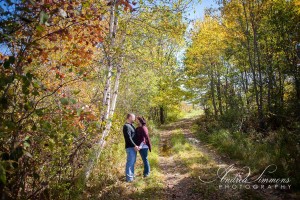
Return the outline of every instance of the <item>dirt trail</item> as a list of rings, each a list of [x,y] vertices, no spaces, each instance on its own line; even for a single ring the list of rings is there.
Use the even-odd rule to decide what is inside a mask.
[[[244,172],[241,165],[227,157],[220,155],[207,145],[196,139],[194,135],[191,131],[191,128],[196,119],[184,119],[163,127],[160,133],[161,140],[160,145],[160,150],[159,164],[164,175],[165,189],[164,193],[165,199],[178,199],[182,200],[187,199],[191,200],[195,199],[263,199],[278,200],[287,198],[286,194],[277,190],[238,190],[226,189],[228,190],[219,190],[216,185],[201,184],[199,179],[193,175],[185,164],[177,159],[174,159],[174,154],[170,151],[171,147],[171,137],[175,130],[181,129],[187,141],[198,149],[200,153],[201,153],[208,157],[210,161],[215,162],[216,168],[228,166],[234,164],[236,170],[232,174],[243,174]],[[289,195],[288,199],[292,199]],[[207,168],[211,168],[209,165]],[[216,189],[212,189],[213,186]]]
[[[207,181],[214,179],[219,168],[223,168],[234,164],[236,170],[230,173],[230,178],[234,177],[238,174],[245,175],[242,165],[226,156],[222,156],[206,143],[198,140],[192,132],[192,127],[195,122],[195,118],[181,120],[162,127],[159,131],[159,139],[156,140],[155,147],[159,146],[155,154],[158,158],[153,159],[156,163],[156,167],[152,168],[153,172],[150,178],[142,179],[142,164],[139,158],[136,167],[136,180],[132,183],[125,183],[123,172],[125,162],[120,169],[120,181],[105,186],[97,185],[90,187],[87,193],[87,199],[104,199],[115,200],[119,199],[130,200],[145,200],[149,199],[158,200],[286,200],[299,199],[299,195],[295,194],[290,194],[285,191],[270,189],[250,189],[240,188],[234,189],[230,188],[220,189],[220,180],[209,183],[204,183],[199,180],[199,176],[203,179]],[[229,183],[229,187],[233,185]]]
[[[170,141],[172,130],[167,130],[167,129],[161,132],[161,143],[160,147],[161,149],[161,153],[159,161],[162,172],[165,178],[164,182],[166,183],[165,188],[165,192],[164,192],[166,199],[196,199],[194,194],[190,192],[191,190],[190,186],[192,181],[189,172],[184,165],[184,164],[174,160],[174,155],[171,154],[170,150],[171,146]]]
[[[174,159],[174,155],[171,151],[171,137],[175,130],[181,129],[187,138],[191,135],[190,129],[195,119],[186,119],[164,126],[160,133],[160,140],[161,138],[160,147],[160,152],[159,164],[161,168],[165,178],[164,183],[165,181],[165,189],[164,194],[166,199],[187,199],[191,200],[195,199],[203,199],[200,195],[195,193],[193,189],[195,185],[195,178],[191,177],[190,171],[185,165],[184,163]]]

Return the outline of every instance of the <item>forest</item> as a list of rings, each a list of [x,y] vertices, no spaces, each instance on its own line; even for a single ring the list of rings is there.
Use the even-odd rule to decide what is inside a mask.
[[[0,197],[4,199],[295,199],[299,198],[300,180],[300,0],[292,0],[181,0],[0,0]],[[124,183],[124,170],[126,159],[122,129],[129,112],[146,118],[153,149],[149,156],[151,174],[148,179],[139,178],[132,184]],[[201,183],[197,177],[204,176],[208,178],[214,176],[219,166],[217,161],[227,165],[236,164],[242,172],[243,166],[250,167],[254,177],[263,172],[268,165],[276,166],[276,170],[268,175],[273,178],[289,178],[290,190],[265,189],[255,190],[220,190],[220,186]],[[204,8],[202,18],[195,17],[200,4],[208,2],[213,5]],[[137,174],[142,173],[142,164],[138,157]]]

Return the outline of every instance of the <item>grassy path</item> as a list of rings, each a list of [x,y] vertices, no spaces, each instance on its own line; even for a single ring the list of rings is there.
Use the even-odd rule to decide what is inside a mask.
[[[96,188],[90,193],[95,195],[89,196],[89,199],[120,199],[165,200],[188,200],[199,200],[205,199],[209,200],[228,199],[232,200],[263,199],[273,200],[292,199],[285,194],[277,190],[259,190],[240,188],[242,189],[220,188],[220,180],[209,183],[202,183],[199,177],[206,182],[214,179],[219,168],[223,168],[233,164],[237,167],[230,175],[231,178],[245,173],[242,167],[228,157],[221,156],[209,146],[196,139],[191,130],[195,120],[194,118],[188,118],[164,126],[152,136],[153,150],[149,156],[151,168],[151,176],[148,178],[142,178],[143,165],[139,155],[138,156],[136,167],[136,180],[132,183],[125,183],[123,173],[125,162],[124,158],[118,167],[119,175],[118,181],[107,186],[104,191],[102,188],[98,194]]]
[[[209,180],[214,178],[218,167],[213,160],[200,150],[198,149],[196,145],[198,141],[192,137],[190,130],[194,121],[193,119],[185,119],[166,126],[162,128],[164,129],[160,132],[161,142],[160,144],[161,152],[159,159],[159,164],[161,168],[164,179],[165,186],[164,199],[227,199],[223,192],[216,190],[217,186],[215,183],[207,184],[202,184],[198,177],[200,176],[205,179]],[[232,197],[231,193],[228,198]]]
[[[161,140],[160,145],[161,152],[159,158],[159,165],[161,168],[164,179],[165,188],[164,189],[164,199],[178,199],[182,200],[187,199],[210,199],[264,199],[269,200],[292,199],[292,197],[285,193],[279,190],[267,189],[259,190],[261,189],[245,188],[246,187],[234,189],[235,186],[228,184],[226,189],[224,185],[220,187],[220,180],[210,183],[202,183],[199,177],[205,181],[209,181],[215,179],[218,168],[226,168],[233,164],[235,168],[229,175],[230,179],[237,176],[243,176],[246,172],[241,165],[227,157],[219,155],[215,150],[208,145],[196,139],[191,130],[196,118],[187,118],[165,126],[160,133]]]

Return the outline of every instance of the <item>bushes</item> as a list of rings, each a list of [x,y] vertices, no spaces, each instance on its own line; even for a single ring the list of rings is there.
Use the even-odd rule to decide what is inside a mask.
[[[222,124],[222,127],[227,128],[233,128],[237,129],[241,123],[242,118],[242,114],[235,109],[228,109],[220,116],[220,120]]]
[[[299,141],[299,135],[293,132],[283,129],[268,134],[267,136],[254,132],[248,134],[236,131],[235,132],[228,129],[220,129],[220,126],[214,130],[209,126],[215,127],[216,122],[214,121],[210,124],[205,121],[207,128],[209,132],[203,131],[203,124],[200,119],[198,126],[199,127],[197,135],[200,139],[209,143],[213,146],[220,152],[226,154],[232,158],[239,161],[244,165],[249,166],[251,170],[258,173],[266,168],[269,164],[275,164],[278,168],[274,175],[276,178],[283,177],[287,178],[288,176],[292,181],[292,185],[295,189],[299,189],[300,174],[299,169],[299,158],[300,154]]]

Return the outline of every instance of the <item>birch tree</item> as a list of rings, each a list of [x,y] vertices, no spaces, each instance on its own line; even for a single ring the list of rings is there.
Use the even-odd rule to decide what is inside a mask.
[[[101,132],[98,140],[94,145],[94,149],[92,150],[92,154],[89,160],[85,170],[85,178],[88,179],[92,171],[93,167],[98,160],[105,145],[105,140],[109,133],[112,125],[112,120],[114,113],[116,105],[121,75],[122,73],[123,58],[123,54],[125,38],[125,33],[120,34],[119,31],[118,17],[119,17],[117,0],[113,0],[109,2],[110,7],[109,18],[109,29],[107,41],[103,42],[101,46],[104,53],[105,60],[107,73],[105,77],[106,81],[104,88],[100,113]],[[128,4],[124,4],[125,10],[132,10],[131,6]],[[115,44],[117,39],[119,39],[119,44]],[[121,52],[116,51],[115,49],[121,49]],[[114,71],[116,71],[114,79]],[[119,48],[115,45],[119,45]]]

